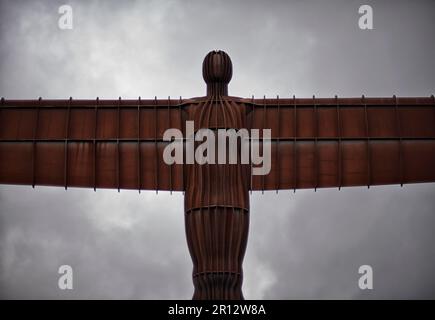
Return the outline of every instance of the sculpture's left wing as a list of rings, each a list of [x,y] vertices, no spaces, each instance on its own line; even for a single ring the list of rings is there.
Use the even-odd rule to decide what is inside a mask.
[[[334,187],[435,182],[435,101],[433,96],[428,98],[372,98],[292,99],[243,99],[250,108],[249,119],[251,128],[264,129],[272,129],[272,161],[271,172],[264,176],[252,176],[251,190],[268,190]]]

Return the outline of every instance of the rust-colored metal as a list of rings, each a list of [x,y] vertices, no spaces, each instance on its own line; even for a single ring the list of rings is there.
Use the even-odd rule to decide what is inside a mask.
[[[221,51],[210,51],[206,56],[203,62],[203,77],[207,85],[207,96],[210,97],[224,96],[228,96],[228,84],[232,77],[232,63],[230,58],[225,52]]]
[[[243,299],[242,288],[243,271],[242,264],[247,242],[249,223],[249,191],[336,187],[435,182],[435,100],[433,96],[426,98],[366,98],[295,98],[241,98],[228,96],[228,84],[232,76],[232,63],[228,55],[222,51],[212,51],[205,58],[203,65],[203,76],[207,86],[207,96],[188,99],[162,99],[72,100],[11,100],[1,99],[0,114],[0,184],[14,184],[96,188],[181,191],[185,192],[185,224],[187,241],[193,264],[194,299]],[[163,133],[170,128],[177,128],[185,135],[185,123],[189,120],[195,121],[195,129],[261,129],[268,128],[272,130],[272,170],[265,176],[251,176],[251,164],[242,165],[239,157],[238,164],[182,164],[166,165],[163,160],[163,149],[169,142],[163,140]]]
[[[241,165],[239,156],[238,164],[233,165],[215,164],[207,164],[203,165],[195,164],[186,165],[185,221],[187,241],[194,266],[193,273],[193,279],[195,287],[194,299],[242,299],[242,262],[244,255],[247,241],[249,221],[249,189],[250,169],[249,165]],[[240,105],[219,95],[211,95],[206,102],[187,107],[188,119],[194,120],[199,128],[208,128],[214,130],[221,128],[228,128],[238,129],[246,127],[246,114],[244,104]]]

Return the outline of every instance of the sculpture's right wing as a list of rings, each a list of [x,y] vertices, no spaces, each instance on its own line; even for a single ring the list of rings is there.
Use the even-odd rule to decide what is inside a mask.
[[[163,190],[178,191],[184,190],[183,175],[183,167],[180,163],[169,166],[163,162],[162,152],[167,143],[162,140],[164,131],[169,128],[184,129],[182,100],[71,100],[2,100],[0,107],[0,183],[5,184],[44,185],[53,186],[99,188]]]

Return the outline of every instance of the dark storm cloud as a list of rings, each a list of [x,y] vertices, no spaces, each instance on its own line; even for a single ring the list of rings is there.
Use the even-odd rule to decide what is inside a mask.
[[[69,1],[74,11],[74,30],[62,31],[57,28],[58,8],[65,1],[1,1],[0,6],[0,95],[9,98],[91,98],[136,97],[199,96],[204,94],[205,88],[201,75],[201,62],[206,53],[213,49],[225,49],[233,60],[234,74],[229,90],[232,95],[328,96],[391,95],[427,96],[435,92],[435,45],[430,40],[435,30],[434,1],[263,1]],[[247,298],[434,298],[435,285],[432,272],[435,268],[434,236],[435,184],[416,186],[329,190],[270,193],[251,195],[251,227],[246,258],[244,291]],[[193,290],[190,278],[191,264],[184,235],[182,195],[125,192],[78,190],[0,186],[0,296],[6,298],[190,298]],[[70,264],[74,271],[74,290],[68,293],[57,289],[57,268],[62,264]],[[363,3],[372,4],[374,11],[374,31],[358,30],[358,7]],[[358,266],[369,263],[374,269],[374,290],[369,292],[358,290]]]

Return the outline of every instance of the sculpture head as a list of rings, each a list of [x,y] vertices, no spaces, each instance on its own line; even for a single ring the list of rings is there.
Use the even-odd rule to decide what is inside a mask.
[[[223,51],[219,50],[215,50],[208,53],[204,59],[203,64],[203,77],[207,85],[207,96],[216,95],[228,95],[228,84],[232,77],[232,63],[230,57]]]

